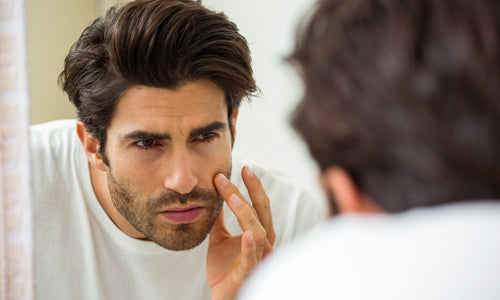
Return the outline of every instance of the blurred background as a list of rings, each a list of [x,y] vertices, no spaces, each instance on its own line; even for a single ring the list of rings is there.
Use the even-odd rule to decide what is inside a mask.
[[[224,12],[231,20],[237,24],[241,32],[248,40],[252,54],[255,77],[262,94],[241,106],[236,129],[237,135],[234,151],[286,175],[298,185],[305,187],[322,203],[323,196],[317,181],[317,169],[305,146],[289,125],[290,115],[302,95],[302,84],[294,69],[284,60],[293,48],[296,28],[312,4],[314,0],[202,0],[204,5],[214,10]],[[26,0],[26,4],[29,68],[29,81],[31,104],[31,123],[35,124],[57,119],[76,118],[75,110],[57,84],[57,78],[62,69],[64,57],[83,30],[96,17],[104,14],[107,8],[126,1],[98,0]]]

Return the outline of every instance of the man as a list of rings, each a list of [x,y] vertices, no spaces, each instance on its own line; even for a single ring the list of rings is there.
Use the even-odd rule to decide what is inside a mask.
[[[235,27],[224,15],[213,12],[192,1],[141,0],[129,3],[118,9],[113,9],[87,27],[66,58],[60,81],[78,113],[78,121],[59,121],[32,127],[32,143],[35,223],[36,299],[231,299],[247,275],[273,249],[313,225],[319,218],[319,211],[309,197],[289,182],[255,165],[243,167],[243,162],[231,156],[239,103],[256,90],[247,43]],[[232,175],[232,169],[241,173],[242,179]]]
[[[321,180],[329,199],[332,213],[341,212],[323,227],[288,250],[274,256],[254,277],[246,288],[242,299],[398,299],[500,299],[500,255],[500,120],[500,6],[498,1],[438,0],[319,0],[307,26],[301,31],[291,60],[299,65],[305,85],[304,97],[295,114],[293,124],[303,137],[321,170]]]

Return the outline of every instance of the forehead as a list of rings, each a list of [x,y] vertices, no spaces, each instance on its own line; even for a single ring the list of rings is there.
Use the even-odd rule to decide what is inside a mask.
[[[114,112],[109,129],[114,130],[126,131],[139,129],[144,130],[152,130],[157,131],[163,129],[186,128],[187,129],[215,121],[227,122],[227,114],[228,110],[224,93],[221,89],[207,79],[188,83],[178,89],[174,90],[144,86],[133,86],[126,91],[120,99]]]

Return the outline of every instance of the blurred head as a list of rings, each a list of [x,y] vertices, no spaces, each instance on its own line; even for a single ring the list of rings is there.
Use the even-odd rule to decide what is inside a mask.
[[[385,211],[396,212],[415,207],[472,199],[500,198],[500,93],[500,27],[498,23],[500,11],[498,1],[440,0],[320,0],[306,26],[301,28],[291,60],[297,65],[305,84],[305,93],[293,117],[293,124],[306,142],[312,155],[323,172],[332,167],[340,167],[348,173],[357,187]]]

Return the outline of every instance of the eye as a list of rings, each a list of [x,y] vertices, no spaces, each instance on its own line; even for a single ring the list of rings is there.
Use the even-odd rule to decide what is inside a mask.
[[[146,140],[141,140],[133,143],[139,148],[142,149],[148,149],[153,147],[154,146],[159,144],[159,141],[154,139],[144,139]]]
[[[216,133],[212,132],[208,132],[195,136],[194,139],[196,141],[209,142],[211,141],[216,137]]]

